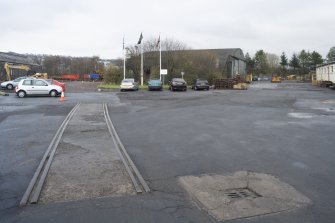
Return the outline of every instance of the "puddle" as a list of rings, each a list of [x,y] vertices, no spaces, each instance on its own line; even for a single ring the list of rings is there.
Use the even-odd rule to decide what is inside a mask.
[[[287,113],[288,117],[296,118],[305,119],[310,119],[318,116],[312,113],[288,113],[288,115]]]

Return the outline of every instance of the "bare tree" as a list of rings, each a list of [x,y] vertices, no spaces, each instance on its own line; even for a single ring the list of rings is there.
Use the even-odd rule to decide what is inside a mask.
[[[270,53],[266,53],[267,63],[268,61],[269,72],[273,73],[272,74],[276,72],[280,66],[280,57],[275,54]]]

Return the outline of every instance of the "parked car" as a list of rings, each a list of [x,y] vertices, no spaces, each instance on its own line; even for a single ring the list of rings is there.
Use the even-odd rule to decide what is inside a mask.
[[[206,80],[201,79],[197,79],[193,81],[192,88],[194,90],[209,90],[210,87],[208,81]]]
[[[264,77],[260,77],[259,76],[258,81],[270,81],[270,78],[266,76],[262,76]]]
[[[270,78],[268,76],[264,76],[263,79],[265,81],[270,81]]]
[[[258,81],[258,77],[257,76],[253,76],[252,79],[252,81]]]
[[[120,86],[120,91],[131,90],[137,91],[138,89],[138,83],[134,81],[136,80],[132,79],[123,79]]]
[[[20,77],[10,81],[6,81],[1,83],[1,87],[4,88],[9,89],[7,90],[11,90],[15,88],[21,80],[29,78],[25,76],[24,77]]]
[[[65,83],[63,83],[53,79],[46,79],[46,80],[49,84],[56,85],[62,87],[63,92],[65,92]]]
[[[18,97],[22,98],[27,96],[28,95],[49,95],[53,97],[55,97],[62,93],[62,87],[53,84],[49,84],[46,80],[42,79],[35,79],[27,78],[29,79],[24,79],[20,81],[18,85],[16,86],[15,91]]]
[[[149,80],[148,85],[148,89],[149,91],[153,90],[157,90],[162,91],[163,89],[163,85],[161,81],[159,80]]]
[[[185,80],[181,78],[173,78],[169,83],[169,90],[173,91],[175,90],[179,90],[186,91],[187,89],[187,84]]]

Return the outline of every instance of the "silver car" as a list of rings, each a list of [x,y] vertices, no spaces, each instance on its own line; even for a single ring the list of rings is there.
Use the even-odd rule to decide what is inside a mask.
[[[15,89],[15,91],[18,97],[22,98],[28,95],[50,95],[51,97],[55,97],[60,94],[62,93],[62,87],[56,85],[50,84],[43,79],[29,79],[31,78],[27,79],[21,80]]]
[[[26,77],[21,77],[14,79],[14,80],[2,82],[1,85],[2,88],[7,88],[5,89],[11,90],[15,88],[21,80],[26,79],[28,78]]]
[[[131,90],[138,90],[138,83],[134,81],[136,80],[133,79],[123,79],[120,86],[120,91]]]

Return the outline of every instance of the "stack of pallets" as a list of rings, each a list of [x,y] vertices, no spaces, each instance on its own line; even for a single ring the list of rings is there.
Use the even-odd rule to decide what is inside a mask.
[[[215,89],[233,89],[233,86],[238,83],[233,79],[216,79],[215,82]]]

